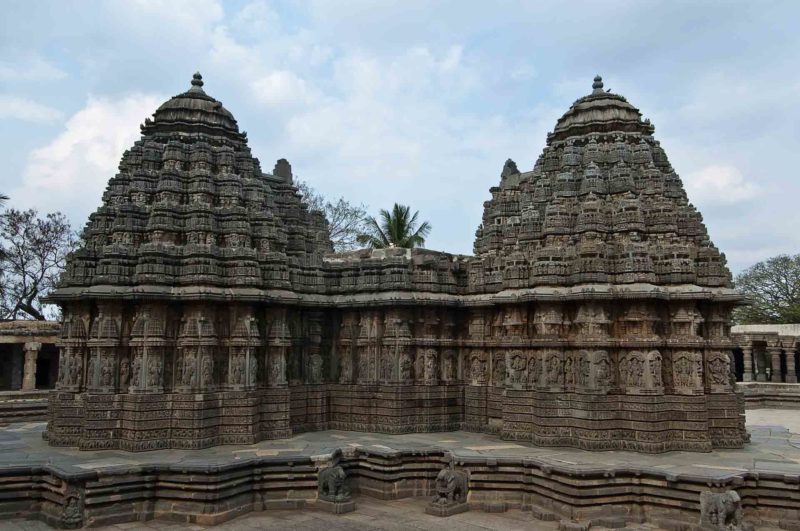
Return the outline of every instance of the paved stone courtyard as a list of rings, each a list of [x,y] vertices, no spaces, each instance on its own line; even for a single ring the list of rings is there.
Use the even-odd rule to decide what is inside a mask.
[[[285,440],[266,441],[250,446],[227,446],[195,451],[167,450],[135,454],[112,451],[85,452],[67,448],[49,448],[41,437],[45,423],[14,424],[0,430],[0,467],[24,463],[48,463],[69,472],[129,467],[167,461],[176,465],[211,465],[254,456],[322,455],[334,450],[368,446],[372,449],[389,451],[402,449],[439,447],[449,449],[457,456],[528,457],[574,468],[620,467],[629,464],[679,474],[693,474],[719,477],[746,470],[781,471],[787,473],[800,473],[800,411],[755,409],[747,411],[747,426],[753,441],[742,450],[722,450],[711,453],[677,452],[653,455],[614,451],[594,452],[561,448],[538,448],[478,433],[458,432],[399,435],[388,435],[335,431],[305,433]],[[358,509],[352,514],[337,516],[314,510],[280,510],[248,514],[215,527],[215,529],[407,529],[557,529],[557,524],[533,520],[528,513],[512,510],[499,514],[471,511],[445,520],[424,514],[425,498],[383,501],[361,496],[357,498]],[[127,523],[101,529],[204,529],[204,526],[190,526],[162,521],[149,521],[140,523]],[[45,523],[11,519],[0,524],[3,529],[25,530],[50,529]],[[655,527],[637,525],[635,529],[656,529]]]

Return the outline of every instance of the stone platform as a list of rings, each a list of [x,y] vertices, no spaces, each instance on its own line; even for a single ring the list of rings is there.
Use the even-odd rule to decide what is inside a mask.
[[[736,383],[737,390],[742,391],[747,409],[763,408],[778,409],[800,409],[800,384],[794,383],[741,382]]]
[[[160,519],[209,525],[226,521],[251,511],[316,507],[318,469],[335,462],[343,466],[355,497],[389,500],[431,497],[435,476],[452,456],[456,468],[469,472],[469,506],[472,512],[502,506],[535,514],[557,520],[634,522],[683,522],[688,526],[699,521],[699,496],[702,491],[736,490],[742,497],[746,518],[757,525],[800,530],[800,435],[782,426],[748,425],[753,440],[744,449],[715,451],[710,453],[680,452],[652,455],[618,451],[596,452],[557,448],[540,448],[470,432],[387,435],[339,431],[310,432],[279,441],[266,441],[248,446],[226,446],[193,451],[165,450],[134,454],[115,451],[87,451],[48,447],[42,437],[44,423],[24,423],[0,429],[0,518],[32,517],[60,527],[109,524],[137,520]]]

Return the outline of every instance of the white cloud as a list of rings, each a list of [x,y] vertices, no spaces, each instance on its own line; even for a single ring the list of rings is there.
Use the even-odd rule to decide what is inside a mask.
[[[62,79],[67,76],[64,71],[48,62],[40,56],[35,54],[24,54],[15,58],[15,60],[4,60],[0,61],[0,80],[5,81],[50,81]]]
[[[62,132],[46,145],[34,150],[30,153],[21,186],[10,193],[16,206],[33,207],[45,211],[70,209],[71,219],[82,222],[94,208],[100,204],[100,197],[108,181],[114,174],[123,151],[129,148],[139,136],[139,126],[165,98],[147,94],[132,94],[118,99],[89,97],[86,106],[68,119]]]
[[[315,97],[314,92],[305,81],[292,72],[285,70],[273,70],[249,82],[250,89],[257,101],[269,107],[286,109],[287,107],[311,103]]]
[[[46,123],[55,121],[61,118],[63,113],[57,109],[41,104],[30,99],[7,94],[0,94],[0,120],[7,119],[20,120],[30,122]]]
[[[732,204],[752,199],[760,193],[761,189],[755,184],[747,181],[740,171],[736,167],[723,165],[712,165],[704,167],[697,171],[688,174],[684,179],[690,199],[700,204]]]

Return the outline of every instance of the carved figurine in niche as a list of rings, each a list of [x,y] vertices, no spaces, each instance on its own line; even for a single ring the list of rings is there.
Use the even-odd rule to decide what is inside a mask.
[[[595,362],[596,368],[596,387],[610,386],[614,383],[611,378],[610,362],[607,353],[604,351],[599,351],[597,361]]]
[[[83,503],[80,494],[74,491],[70,491],[67,495],[63,511],[62,522],[63,525],[68,528],[72,528],[81,527],[83,520]]]
[[[96,381],[96,377],[97,357],[95,354],[91,354],[88,365],[87,374],[87,386],[94,386]]]
[[[113,364],[112,360],[108,357],[103,357],[101,364],[101,385],[104,387],[109,387],[113,385],[114,376],[113,373]]]
[[[687,352],[681,352],[676,354],[672,365],[673,383],[675,387],[696,387],[699,376],[699,361],[693,353]]]
[[[470,377],[473,383],[485,383],[486,379],[486,362],[482,360],[477,356],[473,356],[471,363],[470,370]]]
[[[68,378],[69,378],[68,369],[68,350],[65,350],[59,358],[58,378],[57,381],[58,384],[64,385],[69,383]]]
[[[128,386],[130,381],[130,363],[128,357],[121,359],[120,368],[120,385],[123,389]],[[63,371],[63,367],[61,370]]]
[[[148,381],[147,383],[148,387],[160,387],[161,383],[163,367],[160,356],[156,355],[154,356],[150,356],[148,360],[149,365],[148,370]]]
[[[442,376],[445,381],[452,381],[456,379],[455,372],[455,363],[454,358],[452,354],[445,354],[443,360],[443,365]]]
[[[620,382],[627,387],[639,388],[644,387],[644,377],[645,363],[640,353],[631,353],[623,358],[620,363],[619,369],[620,373]]]
[[[357,377],[360,382],[364,382],[369,380],[368,367],[368,352],[366,348],[360,348],[358,351],[358,372]]]
[[[282,350],[278,349],[273,351],[270,357],[269,379],[272,384],[281,384],[285,382],[283,371],[283,361],[284,355]]]
[[[565,361],[564,366],[565,381],[565,385],[570,386],[575,386],[575,371],[573,359],[573,354],[568,354]]]
[[[245,361],[241,351],[237,348],[237,353],[232,361],[231,368],[231,383],[235,385],[240,385],[243,381],[243,374]]]
[[[381,350],[380,369],[380,379],[384,381],[390,381],[393,379],[394,371],[394,359],[392,353],[393,349],[391,347],[387,346]]]
[[[314,353],[310,356],[309,363],[309,373],[311,383],[318,383],[322,382],[323,360],[319,353]]]
[[[76,353],[70,360],[70,370],[69,368],[70,376],[70,384],[78,386],[81,384],[82,363],[83,365],[82,357],[80,353]]]
[[[577,384],[581,386],[587,386],[589,383],[591,363],[589,358],[591,354],[587,351],[581,351],[576,358],[576,364],[575,368]]]
[[[562,385],[564,381],[563,364],[558,354],[551,354],[549,358],[546,361],[546,372],[547,384],[552,385]]]
[[[258,361],[253,352],[249,357],[248,378],[248,386],[255,386],[257,382],[258,365]]]
[[[654,350],[649,353],[649,360],[648,360],[652,386],[655,387],[660,387],[663,385],[662,372],[662,357],[659,352]]]
[[[195,382],[196,361],[194,351],[192,348],[186,350],[185,357],[184,357],[181,375],[181,385],[189,387],[193,387]]]
[[[399,365],[399,372],[400,370],[399,379],[405,382],[411,380],[413,377],[412,373],[413,363],[411,357],[407,352],[403,352],[400,356]]]
[[[525,376],[525,371],[527,367],[527,361],[521,352],[514,352],[510,358],[510,364],[509,379],[512,384],[523,383]]]
[[[540,383],[542,370],[541,365],[538,361],[535,354],[529,359],[528,364],[527,373],[528,383],[534,385],[539,385]]]
[[[496,387],[500,387],[504,386],[506,378],[506,373],[507,373],[505,360],[502,358],[497,358],[494,365],[493,370],[492,379],[493,377],[493,385]]]
[[[207,386],[211,384],[213,380],[213,361],[210,354],[207,354],[202,357],[201,366],[201,383],[203,386]]]
[[[431,349],[426,352],[424,359],[424,379],[426,383],[435,383],[438,379],[438,360],[435,350]]]
[[[721,386],[727,386],[730,382],[730,359],[723,353],[717,353],[708,363],[708,376],[710,385]]]
[[[343,468],[339,465],[323,469],[319,472],[318,483],[318,495],[321,500],[332,502],[340,502],[349,501],[351,494],[346,482],[346,475]]]

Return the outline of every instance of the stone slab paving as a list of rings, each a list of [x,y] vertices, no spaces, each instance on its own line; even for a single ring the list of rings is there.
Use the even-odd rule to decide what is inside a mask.
[[[525,457],[577,469],[637,466],[675,473],[720,477],[747,470],[762,470],[800,473],[800,411],[778,410],[752,410],[747,412],[747,426],[753,440],[744,449],[715,451],[710,453],[672,452],[654,455],[618,451],[594,452],[565,448],[542,448],[473,432],[457,432],[392,435],[338,431],[310,432],[282,440],[265,441],[251,446],[227,446],[191,451],[168,450],[139,453],[116,451],[82,451],[72,448],[51,448],[41,438],[45,424],[36,422],[11,425],[0,429],[0,467],[34,463],[49,464],[70,474],[95,469],[123,469],[142,465],[168,462],[175,466],[208,466],[256,456],[309,456],[330,454],[337,448],[369,447],[372,451],[388,451],[435,447],[449,450],[459,457]],[[219,529],[416,529],[469,530],[492,529],[557,529],[557,524],[532,520],[529,513],[512,510],[498,515],[474,511],[442,519],[424,514],[425,499],[384,501],[359,496],[357,512],[338,516],[312,510],[302,511],[281,510],[248,514],[215,527]],[[204,527],[158,521],[127,523],[101,529],[204,529]],[[1,529],[24,530],[50,529],[45,523],[22,520],[8,520],[0,523]],[[637,529],[657,529],[639,525]]]

